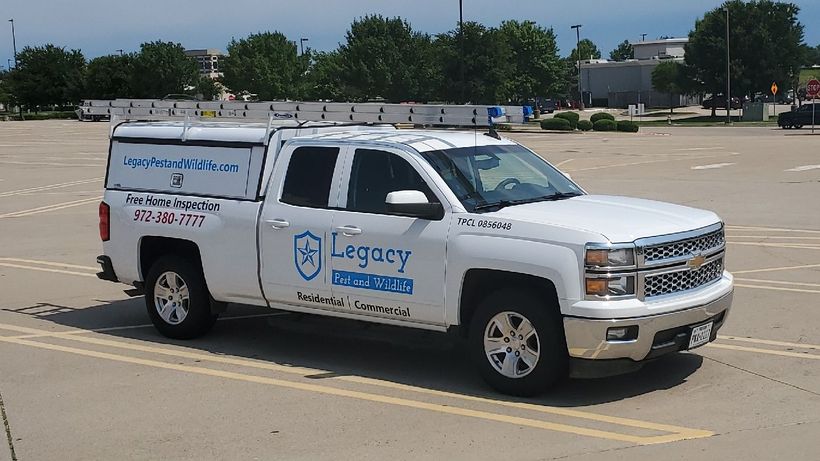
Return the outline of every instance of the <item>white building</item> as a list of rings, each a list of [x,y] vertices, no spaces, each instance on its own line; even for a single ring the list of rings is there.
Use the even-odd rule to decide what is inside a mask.
[[[185,50],[185,55],[196,60],[200,67],[201,74],[210,78],[215,79],[222,76],[222,74],[219,69],[219,60],[225,56],[219,49],[195,49],[191,50]]]
[[[683,61],[684,48],[689,38],[673,38],[632,43],[635,59],[620,62],[605,60],[594,60],[582,61],[581,72],[581,82],[582,90],[585,94],[585,103],[600,107],[626,107],[630,104],[644,103],[648,107],[670,106],[670,94],[655,91],[652,85],[651,75],[656,66],[665,60]],[[677,106],[693,103],[687,95],[672,95],[672,103]]]

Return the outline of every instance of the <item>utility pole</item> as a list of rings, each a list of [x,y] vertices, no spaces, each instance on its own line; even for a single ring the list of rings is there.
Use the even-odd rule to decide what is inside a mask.
[[[461,103],[463,104],[467,102],[465,98],[465,88],[466,84],[465,77],[465,62],[464,41],[463,18],[463,0],[459,0],[459,36],[460,56],[459,63],[460,79],[461,83],[460,87],[461,89],[460,93]]]
[[[580,111],[584,109],[584,104],[582,91],[581,72],[581,61],[580,38],[580,28],[583,26],[580,24],[571,26],[571,29],[576,29],[577,44],[576,49],[578,73],[578,85],[579,107]]]
[[[16,37],[14,25],[14,20],[13,18],[8,20],[11,24],[12,35],[13,41],[14,65],[15,69],[17,66],[17,56],[16,41]]]
[[[310,40],[307,38],[300,38],[300,55],[304,55],[304,42],[306,42]]]
[[[731,87],[730,78],[731,80],[730,71],[730,51],[729,18],[729,10],[728,6],[723,8],[726,13],[726,47],[727,65],[726,100],[727,118],[726,123],[732,125],[731,114]]]

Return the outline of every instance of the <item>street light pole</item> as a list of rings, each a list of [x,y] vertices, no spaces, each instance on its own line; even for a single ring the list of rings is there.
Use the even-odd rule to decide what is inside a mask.
[[[303,55],[304,53],[304,42],[306,42],[310,40],[307,38],[300,38],[300,55]]]
[[[461,85],[460,86],[460,93],[461,103],[466,103],[465,96],[465,85],[466,87],[465,74],[464,37],[463,22],[463,0],[459,0],[459,41],[460,51],[459,68]]]
[[[16,41],[16,37],[14,25],[14,19],[8,19],[11,24],[12,35],[13,41],[13,45],[14,59],[15,69],[17,66],[17,56]]]
[[[581,61],[580,38],[580,28],[583,26],[580,24],[571,26],[571,29],[575,29],[576,31],[577,44],[576,49],[578,73],[578,85],[579,107],[580,111],[584,109],[584,104],[582,91],[581,72]]]
[[[118,50],[114,50],[118,52],[120,56],[123,56],[124,50],[122,49],[116,49]]]
[[[730,79],[731,77],[730,72],[730,46],[729,23],[729,10],[728,6],[724,8],[726,15],[726,46],[727,66],[726,99],[727,119],[726,124],[732,124],[731,115],[731,86]]]
[[[645,41],[646,34],[647,35],[649,34],[643,33],[639,35],[643,36],[642,37],[642,41],[641,39],[642,42]]]

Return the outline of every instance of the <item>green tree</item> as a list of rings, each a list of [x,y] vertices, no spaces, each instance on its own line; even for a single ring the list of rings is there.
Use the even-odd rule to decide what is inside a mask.
[[[17,66],[9,74],[9,84],[10,92],[15,95],[18,102],[28,108],[36,110],[46,106],[61,106],[77,104],[82,96],[85,67],[85,59],[79,50],[70,50],[50,44],[42,46],[32,47],[25,47],[17,56]]]
[[[9,111],[11,107],[15,104],[14,98],[10,88],[9,75],[9,71],[0,71],[0,105],[3,105],[5,107],[4,111]]]
[[[694,30],[690,32],[685,54],[686,63],[692,68],[695,78],[712,94],[722,93],[726,83],[726,13],[723,8],[728,8],[730,17],[730,27],[731,82],[733,95],[751,95],[757,92],[767,92],[772,82],[788,83],[784,87],[793,85],[804,56],[802,45],[803,39],[803,26],[798,20],[799,7],[790,3],[781,3],[770,0],[754,0],[747,2],[739,0],[731,0],[705,14],[703,18],[696,21]]]
[[[409,23],[400,18],[387,18],[378,15],[355,19],[347,33],[345,43],[340,46],[338,52],[343,81],[347,84],[350,96],[358,100],[364,100],[382,98],[392,102],[408,101],[425,101],[432,96],[433,83],[438,75],[434,67],[433,49],[430,37],[412,29]]]
[[[634,49],[632,45],[628,40],[624,40],[614,49],[610,53],[610,60],[617,61],[625,61],[629,59],[634,59]]]
[[[320,100],[343,101],[348,100],[350,92],[342,78],[342,73],[341,58],[338,51],[332,51],[330,52],[323,52],[313,53],[311,57],[311,64],[308,72],[306,86],[306,98],[312,100]]]
[[[803,45],[803,56],[804,54],[803,62],[804,66],[809,67],[816,65],[820,65],[820,44],[815,47],[811,47],[807,45]]]
[[[235,93],[246,91],[257,95],[262,100],[289,99],[298,99],[302,97],[304,76],[308,69],[309,53],[301,57],[297,52],[297,44],[280,32],[264,32],[251,35],[238,41],[232,40],[228,47],[228,55],[221,63],[221,69],[224,75],[222,82]]]
[[[91,99],[112,99],[133,97],[134,93],[131,87],[132,76],[134,71],[133,66],[135,54],[126,54],[124,55],[111,55],[94,58],[87,64],[86,82],[84,98]]]
[[[559,90],[564,71],[564,67],[559,56],[554,29],[546,29],[531,21],[517,21],[511,20],[502,22],[498,30],[501,39],[505,41],[511,52],[507,58],[511,63],[511,73],[508,77],[509,81],[508,86],[513,101],[520,103],[526,103],[532,100],[537,96],[554,96]]]
[[[675,105],[673,101],[674,94],[680,94],[684,92],[683,86],[681,83],[685,72],[682,70],[683,64],[675,61],[664,61],[657,65],[653,71],[651,77],[653,86],[655,90],[669,94],[670,108],[670,114],[672,114]]]
[[[506,41],[500,38],[498,30],[488,28],[476,22],[464,22],[463,27],[463,55],[457,29],[437,36],[434,42],[438,64],[441,74],[439,98],[449,102],[480,104],[494,104],[507,101],[510,94],[509,86],[510,82],[509,78],[513,67],[509,59],[511,51]],[[462,82],[461,63],[464,63],[464,81]]]
[[[582,39],[569,55],[570,60],[577,63],[579,54],[578,52],[580,49],[580,56],[582,61],[592,59],[600,59],[602,55],[597,46],[589,39]]]
[[[131,75],[131,87],[134,97],[141,98],[160,98],[168,94],[178,94],[183,93],[189,88],[196,85],[200,77],[199,68],[195,60],[186,56],[181,44],[170,42],[155,41],[142,44],[139,52],[133,60],[133,71]]]

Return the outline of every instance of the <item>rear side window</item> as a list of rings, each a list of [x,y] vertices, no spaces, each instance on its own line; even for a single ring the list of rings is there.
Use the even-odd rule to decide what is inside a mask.
[[[320,208],[327,208],[332,179],[339,152],[339,148],[321,147],[300,147],[295,150],[291,157],[284,183],[281,201],[288,204],[307,207]]]

